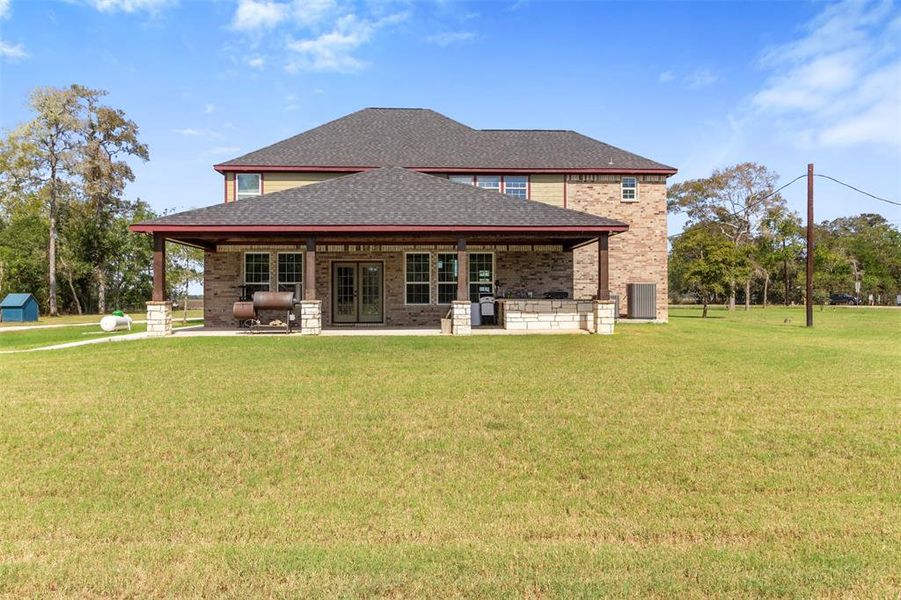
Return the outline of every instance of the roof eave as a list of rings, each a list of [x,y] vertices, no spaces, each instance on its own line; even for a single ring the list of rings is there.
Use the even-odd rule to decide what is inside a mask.
[[[626,223],[619,224],[584,226],[480,226],[458,225],[183,225],[159,223],[140,223],[129,226],[130,231],[140,233],[178,234],[183,233],[360,233],[415,233],[419,232],[464,234],[465,233],[546,233],[579,234],[618,233],[627,231],[629,227]]]
[[[449,167],[427,166],[404,166],[403,168],[426,173],[495,173],[588,174],[642,174],[671,176],[676,174],[679,170],[664,165],[658,168],[610,167],[596,168],[557,168],[535,167],[524,168],[498,167]],[[327,172],[348,173],[373,170],[382,167],[376,166],[326,166],[304,165],[267,165],[263,164],[237,165],[221,163],[212,167],[221,174],[228,172]]]

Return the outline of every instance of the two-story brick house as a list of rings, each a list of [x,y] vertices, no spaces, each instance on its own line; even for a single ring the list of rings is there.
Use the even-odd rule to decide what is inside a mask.
[[[263,290],[291,290],[308,304],[318,302],[322,325],[381,324],[392,326],[436,326],[456,301],[461,315],[465,304],[486,296],[510,300],[506,316],[524,310],[525,299],[554,298],[552,303],[533,302],[528,310],[552,308],[548,323],[559,310],[585,313],[592,300],[617,295],[621,312],[626,312],[626,284],[636,282],[656,284],[656,319],[667,320],[666,180],[677,170],[568,130],[476,130],[427,109],[365,109],[213,167],[224,176],[222,204],[170,215],[133,226],[132,230],[153,233],[156,247],[154,301],[163,301],[164,239],[205,248],[205,324],[209,327],[235,327],[231,306],[236,299]],[[527,327],[510,316],[509,327]]]

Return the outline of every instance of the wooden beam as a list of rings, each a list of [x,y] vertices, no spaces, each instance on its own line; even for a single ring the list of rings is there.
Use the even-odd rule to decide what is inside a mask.
[[[468,265],[466,245],[466,238],[459,238],[457,242],[457,265],[458,269],[457,280],[457,301],[469,301],[468,269]]]
[[[152,301],[157,302],[161,302],[165,300],[166,286],[166,256],[165,237],[161,234],[157,233],[153,235],[153,276]]]
[[[316,300],[316,267],[315,263],[316,251],[316,237],[309,237],[306,243],[304,280],[304,300]]]
[[[601,233],[598,239],[598,290],[597,294],[598,300],[610,300],[609,279],[609,233]]]

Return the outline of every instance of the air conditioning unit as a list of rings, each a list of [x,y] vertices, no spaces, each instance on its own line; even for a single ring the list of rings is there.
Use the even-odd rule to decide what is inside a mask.
[[[656,284],[652,283],[627,283],[627,314],[629,319],[656,319]]]

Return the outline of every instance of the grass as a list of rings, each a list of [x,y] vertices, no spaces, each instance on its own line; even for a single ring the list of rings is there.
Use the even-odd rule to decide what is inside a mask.
[[[898,597],[901,556],[901,311],[817,310],[816,329],[803,328],[803,310],[769,309],[697,319],[698,310],[677,308],[668,326],[620,325],[615,336],[559,336],[363,338],[240,337],[151,340],[0,357],[0,594],[14,596],[547,597],[649,596]]]
[[[0,329],[0,352],[31,349],[40,347],[99,338],[114,337],[131,333],[142,332],[146,330],[146,325],[141,323],[134,323],[130,331],[126,330],[111,332],[105,332],[97,325],[82,325],[70,327],[28,329],[4,332]],[[194,321],[185,322],[179,317],[173,317],[173,327],[190,326],[202,324]]]
[[[94,314],[85,314],[83,315],[64,315],[55,317],[41,316],[37,322],[0,322],[0,333],[4,327],[34,326],[47,325],[76,325],[90,323],[98,323],[104,315]],[[131,312],[127,314],[134,320],[143,320],[147,317],[145,312]],[[203,317],[203,309],[190,309],[188,313],[189,318]],[[173,311],[173,319],[178,318],[183,318],[183,311],[177,309]]]

